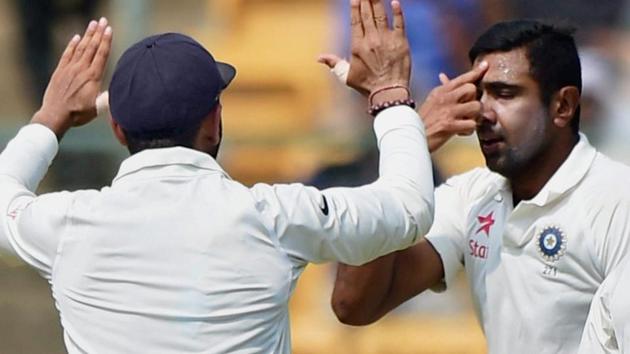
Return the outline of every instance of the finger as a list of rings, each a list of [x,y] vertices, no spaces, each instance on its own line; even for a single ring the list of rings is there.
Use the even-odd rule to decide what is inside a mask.
[[[382,30],[388,29],[388,20],[386,11],[384,6],[382,0],[371,0],[372,9],[374,17],[374,21],[377,29]]]
[[[113,33],[111,27],[107,26],[103,33],[102,39],[99,44],[98,48],[90,65],[91,70],[93,70],[95,77],[95,79],[100,80],[104,73],[111,48],[112,38]]]
[[[102,41],[104,31],[107,27],[107,22],[108,22],[106,18],[103,17],[99,20],[97,28],[92,37],[85,50],[81,59],[84,64],[90,65],[96,53],[99,48]]]
[[[440,73],[438,76],[441,83],[441,84],[446,85],[450,80],[446,74],[444,73]]]
[[[472,129],[458,133],[456,134],[459,136],[469,136],[473,134],[476,130],[476,128],[474,128]]]
[[[481,78],[488,68],[488,64],[486,61],[482,61],[480,64],[474,67],[469,71],[451,80],[449,84],[452,87],[456,87],[468,83],[473,83],[477,81]]]
[[[334,68],[337,63],[342,59],[337,56],[333,54],[323,54],[319,56],[317,61],[322,64],[323,64],[327,65],[330,69]]]
[[[67,46],[62,54],[58,66],[61,67],[67,65],[70,61],[81,38],[79,34],[75,34],[69,42]]]
[[[458,104],[453,111],[456,119],[461,120],[469,120],[476,124],[476,120],[481,114],[482,104],[478,101],[470,101],[462,104]]]
[[[455,88],[453,91],[448,93],[448,102],[457,102],[461,103],[471,101],[476,99],[477,91],[477,86],[471,83],[467,83]]]
[[[362,22],[365,34],[368,35],[376,32],[376,25],[374,21],[374,14],[372,10],[372,6],[370,0],[361,0],[360,5],[361,20]]]
[[[448,128],[450,134],[465,135],[469,135],[473,133],[476,129],[476,124],[475,120],[468,119],[466,120],[457,120],[451,122]]]
[[[396,33],[400,35],[405,35],[405,28],[404,17],[401,5],[398,0],[393,0],[391,4],[393,15],[393,28]]]
[[[360,0],[350,0],[351,10],[351,34],[352,38],[357,39],[364,37],[364,31],[361,19],[360,8]]]
[[[90,41],[96,30],[98,25],[96,21],[92,20],[88,25],[84,34],[84,35],[78,44],[70,61],[76,61],[83,57],[82,56],[85,49]]]

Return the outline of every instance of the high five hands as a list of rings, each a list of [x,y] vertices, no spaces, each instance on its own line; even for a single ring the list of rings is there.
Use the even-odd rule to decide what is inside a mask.
[[[110,52],[112,39],[112,29],[108,25],[107,19],[101,18],[98,22],[94,21],[90,22],[83,36],[76,35],[70,40],[50,80],[44,95],[42,106],[32,118],[31,123],[37,123],[45,125],[55,133],[59,140],[70,127],[80,126],[89,123],[97,116],[96,99],[99,92],[107,61]]]
[[[333,54],[322,54],[318,61],[330,67],[341,81],[366,96],[375,90],[391,85],[409,86],[411,62],[402,9],[399,1],[391,1],[393,17],[391,29],[388,24],[388,20],[382,0],[351,0],[352,56],[349,63]],[[419,108],[419,113],[425,125],[429,149],[432,153],[439,148],[454,135],[468,135],[474,132],[482,110],[481,104],[477,98],[477,90],[476,83],[482,78],[488,67],[487,62],[481,62],[469,71],[451,80],[444,74],[440,74],[441,85],[433,89]],[[394,94],[401,95],[403,92],[387,92],[390,96]]]
[[[391,2],[393,17],[391,26],[382,0],[351,0],[351,57],[347,75],[346,84],[363,94],[367,95],[385,87],[397,86],[408,87],[410,78],[411,62],[408,42],[405,32],[405,28],[402,10],[399,1],[395,0]],[[343,63],[340,58],[332,54],[321,55],[318,61],[332,68],[339,63]],[[406,89],[401,92],[384,92],[389,95],[407,95]],[[378,103],[379,97],[375,97],[374,103]],[[392,98],[383,96],[382,100]]]

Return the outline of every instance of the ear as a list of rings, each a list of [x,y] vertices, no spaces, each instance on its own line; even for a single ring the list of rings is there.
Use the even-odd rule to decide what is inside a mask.
[[[127,140],[123,130],[121,126],[112,118],[110,113],[109,117],[110,123],[110,125],[115,136],[121,145],[126,146],[127,146]]]
[[[220,143],[221,139],[221,110],[222,108],[220,103],[218,103],[218,106],[210,112],[206,118],[202,121],[200,129],[200,136],[198,136],[198,143],[202,143],[200,147],[204,147],[207,143],[210,146],[214,146]]]
[[[576,86],[566,86],[562,88],[555,94],[550,106],[554,125],[560,128],[563,128],[569,126],[580,103],[580,94]]]

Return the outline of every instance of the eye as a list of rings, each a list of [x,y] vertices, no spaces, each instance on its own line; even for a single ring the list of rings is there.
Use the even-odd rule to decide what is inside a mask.
[[[506,99],[510,99],[514,97],[515,95],[514,91],[512,90],[507,89],[497,90],[496,96],[499,98]]]

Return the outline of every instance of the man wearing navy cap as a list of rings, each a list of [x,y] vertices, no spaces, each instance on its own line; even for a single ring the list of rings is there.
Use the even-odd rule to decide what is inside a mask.
[[[50,282],[61,320],[69,353],[112,353],[133,352],[156,353],[290,353],[288,302],[299,276],[309,262],[337,261],[357,265],[414,244],[431,226],[433,210],[433,190],[430,160],[423,124],[412,107],[408,89],[410,69],[409,53],[399,1],[393,0],[393,22],[390,28],[381,0],[352,0],[353,54],[348,82],[359,91],[370,94],[369,105],[380,150],[380,177],[375,183],[357,188],[335,188],[322,191],[301,185],[257,185],[250,189],[230,179],[215,160],[222,137],[220,95],[236,74],[232,67],[218,62],[195,40],[180,34],[164,34],[144,39],[127,50],[119,60],[108,92],[114,136],[133,154],[122,165],[111,186],[102,189],[34,195],[35,190],[57,151],[58,141],[69,128],[90,122],[96,115],[95,103],[112,38],[106,19],[91,23],[82,39],[74,38],[69,44],[49,84],[42,107],[0,154],[0,247],[14,253],[36,269]]]

